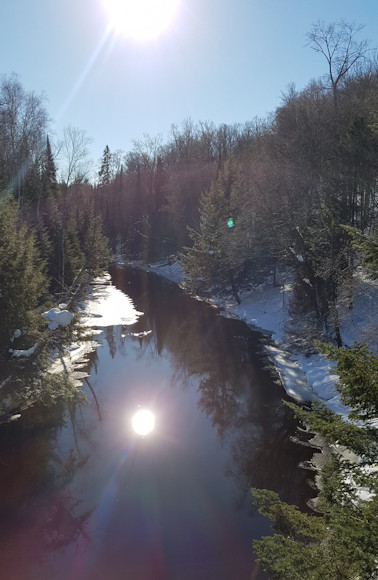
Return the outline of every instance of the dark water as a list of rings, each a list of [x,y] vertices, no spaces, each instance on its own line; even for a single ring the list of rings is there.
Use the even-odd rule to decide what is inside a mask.
[[[111,268],[113,283],[132,298],[137,310],[145,312],[136,325],[108,327],[100,336],[101,345],[92,356],[89,384],[84,386],[90,405],[69,412],[62,423],[57,415],[55,424],[42,423],[32,430],[13,425],[0,432],[0,578],[11,580],[245,580],[265,578],[253,560],[252,540],[270,533],[269,522],[258,514],[250,502],[249,488],[253,486],[274,489],[285,500],[303,507],[312,493],[306,482],[307,472],[297,467],[297,463],[310,457],[310,451],[289,441],[296,428],[289,411],[282,403],[283,391],[274,381],[272,370],[264,356],[260,334],[249,331],[240,321],[223,319],[212,307],[188,298],[176,287],[153,275],[138,271]],[[131,431],[130,420],[139,405],[153,411],[156,422],[154,431],[144,438]],[[152,330],[150,334],[138,338],[131,334]]]

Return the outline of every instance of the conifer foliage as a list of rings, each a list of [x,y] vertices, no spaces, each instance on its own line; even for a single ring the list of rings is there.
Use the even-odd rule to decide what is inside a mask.
[[[191,236],[194,242],[193,247],[185,249],[181,261],[188,276],[191,289],[208,289],[212,291],[223,290],[229,285],[238,302],[237,286],[241,276],[245,271],[248,259],[251,253],[251,239],[253,231],[253,220],[251,215],[248,211],[248,192],[246,184],[243,178],[240,165],[231,157],[225,164],[224,168],[211,185],[208,191],[204,192],[200,201],[200,232],[191,231]]]
[[[0,202],[0,315],[1,322],[0,329],[0,350],[4,356],[4,349],[8,346],[15,330],[27,331],[30,324],[30,315],[35,308],[42,304],[47,294],[48,282],[45,265],[41,259],[37,248],[35,231],[28,229],[26,225],[19,222],[17,203],[10,198],[2,198]]]
[[[108,145],[106,145],[103,154],[100,171],[98,172],[99,178],[99,186],[109,186],[111,179],[110,167],[111,163],[111,154]]]
[[[350,348],[343,349],[328,345],[318,345],[330,360],[337,363],[334,370],[340,378],[337,388],[344,403],[348,404],[350,409],[348,422],[322,404],[314,404],[311,412],[291,403],[289,404],[298,419],[307,425],[311,432],[323,434],[338,449],[321,470],[320,489],[317,505],[320,514],[312,515],[300,513],[296,507],[281,502],[277,494],[266,490],[252,489],[253,498],[261,513],[272,520],[274,535],[254,542],[254,550],[263,569],[269,572],[271,579],[300,580],[329,578],[336,579],[362,579],[371,580],[378,577],[377,558],[378,514],[378,478],[377,474],[378,456],[378,357],[368,350],[365,345],[355,344]],[[349,450],[348,454],[342,453],[343,448]],[[350,459],[350,450],[356,455]]]
[[[64,174],[66,178],[65,183],[59,183],[53,150],[47,132],[47,115],[42,98],[25,91],[16,75],[1,75],[0,80],[0,353],[0,383],[2,387],[0,401],[0,415],[5,422],[9,414],[32,403],[54,404],[59,400],[77,399],[77,391],[68,377],[51,377],[46,371],[50,363],[48,355],[73,337],[73,329],[49,331],[41,315],[42,311],[63,302],[69,302],[74,310],[76,300],[85,293],[89,279],[106,269],[110,257],[108,242],[103,233],[102,218],[93,212],[93,200],[89,199],[92,188],[78,178],[83,175],[86,139],[82,132],[71,127],[66,134],[66,149],[70,154]]]

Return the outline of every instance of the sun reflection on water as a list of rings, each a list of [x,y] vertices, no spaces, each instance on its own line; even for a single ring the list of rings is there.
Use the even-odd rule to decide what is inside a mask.
[[[155,419],[154,414],[150,411],[146,409],[140,409],[133,415],[132,420],[132,426],[134,431],[138,434],[144,436],[150,433],[154,429],[155,423]]]

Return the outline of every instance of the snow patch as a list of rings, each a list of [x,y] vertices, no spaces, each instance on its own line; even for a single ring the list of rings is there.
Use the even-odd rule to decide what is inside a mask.
[[[278,371],[286,391],[293,399],[302,402],[307,402],[317,400],[319,399],[310,387],[306,376],[298,364],[290,358],[290,355],[277,347],[270,345],[265,347],[269,354],[269,355]]]
[[[164,263],[148,264],[148,266],[144,266],[141,262],[136,261],[128,264],[131,266],[153,272],[169,280],[178,284],[182,283],[185,279],[186,275],[180,263],[176,261],[172,263]],[[124,264],[121,260],[120,265]]]
[[[108,326],[119,325],[131,325],[137,322],[142,313],[136,310],[132,301],[129,297],[112,285],[110,274],[95,279],[87,300],[83,301],[80,316],[81,326],[88,329],[88,333],[93,334],[89,329],[100,329]],[[94,339],[80,343],[73,343],[67,348],[64,356],[55,360],[49,372],[56,373],[67,371],[74,382],[75,386],[80,387],[88,374],[80,369],[88,363],[87,355],[95,350],[100,345]],[[54,321],[58,311],[63,312],[58,309],[51,309],[56,312],[50,314]]]
[[[346,417],[349,410],[340,402],[340,396],[335,387],[339,377],[332,373],[333,365],[319,353],[308,355],[304,353],[293,355],[284,349],[286,330],[290,321],[289,305],[292,293],[292,285],[285,282],[281,286],[265,283],[241,294],[241,304],[237,305],[233,298],[223,299],[213,296],[209,302],[213,305],[223,309],[222,315],[226,317],[236,317],[253,327],[270,333],[275,345],[268,348],[268,353],[276,366],[286,391],[295,399],[304,401],[321,400],[333,411]],[[353,289],[353,309],[349,310],[347,301],[338,308],[341,330],[341,334],[344,344],[349,345],[356,341],[365,341],[372,350],[377,345],[378,311],[378,283],[365,275],[361,267],[354,276]],[[186,273],[176,261],[173,265],[156,264],[145,268],[177,283],[183,282]],[[297,258],[300,262],[304,257],[298,254]],[[311,283],[306,278],[304,283]]]
[[[152,333],[152,330],[147,330],[149,331],[144,331],[135,333],[131,333],[131,337],[132,336],[139,338],[142,338]]]
[[[12,343],[15,339],[19,338],[22,334],[21,330],[20,329],[16,329],[13,334],[12,339],[11,337],[11,341]]]
[[[72,321],[74,317],[73,313],[67,310],[62,310],[59,308],[53,308],[48,311],[43,313],[42,312],[42,317],[49,320],[48,328],[51,330],[55,330],[59,327],[65,327],[69,325]]]
[[[143,313],[136,310],[130,297],[129,297],[110,283],[111,276],[108,274],[95,279],[93,288],[90,295],[89,299],[83,303],[83,309],[81,315],[81,322],[83,326],[95,328],[100,328],[117,325],[130,325],[135,324]]]
[[[22,357],[29,357],[34,354],[36,350],[38,347],[39,343],[37,342],[30,348],[26,350],[17,350],[9,349],[9,352],[12,353],[12,356],[17,358]]]

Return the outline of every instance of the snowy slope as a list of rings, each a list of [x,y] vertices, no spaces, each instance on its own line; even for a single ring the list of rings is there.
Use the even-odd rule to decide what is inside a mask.
[[[222,308],[224,316],[236,316],[252,326],[267,331],[271,334],[274,345],[267,347],[268,351],[280,374],[283,385],[289,395],[300,401],[321,400],[335,412],[346,415],[348,410],[341,404],[339,395],[335,388],[338,377],[330,373],[333,365],[318,353],[300,353],[292,354],[285,349],[288,329],[293,330],[289,309],[292,289],[289,283],[277,288],[270,284],[264,284],[241,295],[241,304],[237,305],[233,298],[223,299],[213,298],[211,302]],[[378,310],[378,283],[367,278],[359,269],[354,280],[354,307],[351,311],[345,305],[340,305],[339,314],[341,325],[341,334],[344,344],[348,345],[355,341],[365,341],[373,351],[377,346]],[[147,269],[178,283],[183,280],[184,273],[179,264],[175,263],[171,265],[149,265]]]

